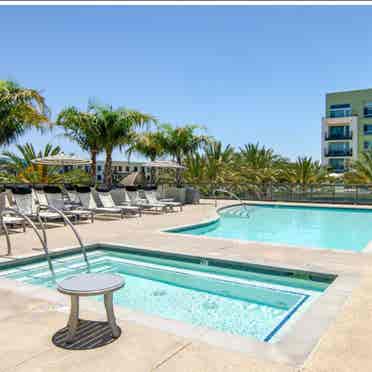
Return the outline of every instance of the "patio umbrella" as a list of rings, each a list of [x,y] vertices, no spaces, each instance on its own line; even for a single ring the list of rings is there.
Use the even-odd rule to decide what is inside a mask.
[[[178,163],[171,161],[150,161],[152,162],[144,163],[143,165],[144,167],[153,168],[176,169],[185,169],[187,168],[183,166],[178,164]]]
[[[54,166],[62,166],[83,165],[88,165],[92,163],[91,160],[84,159],[80,159],[76,157],[73,155],[69,155],[63,153],[63,152],[61,153],[56,155],[39,158],[34,159],[33,158],[32,163],[39,165]]]

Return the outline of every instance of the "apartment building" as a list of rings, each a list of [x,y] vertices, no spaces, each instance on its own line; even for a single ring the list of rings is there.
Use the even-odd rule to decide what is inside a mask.
[[[328,167],[333,172],[342,173],[348,170],[350,162],[358,159],[361,153],[372,148],[372,89],[359,90],[329,93],[326,96],[326,103],[325,116],[322,120],[321,141],[321,158],[322,164]]]

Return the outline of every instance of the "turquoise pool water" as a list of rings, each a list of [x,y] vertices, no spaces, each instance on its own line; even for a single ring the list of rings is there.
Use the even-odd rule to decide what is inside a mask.
[[[330,281],[321,277],[313,279],[293,277],[293,273],[276,273],[271,269],[265,270],[259,269],[245,270],[208,264],[197,259],[187,261],[106,250],[89,251],[89,259],[92,272],[111,272],[124,276],[127,286],[115,293],[114,300],[116,304],[146,313],[155,315],[242,336],[251,336],[264,341],[276,341],[283,330],[301,314],[327,287]],[[38,286],[55,287],[55,283],[51,276],[45,261],[0,269],[0,276]],[[72,275],[86,270],[81,255],[71,255],[53,259],[57,281]]]
[[[262,206],[239,206],[223,209],[220,213],[220,221],[202,226],[171,230],[178,233],[235,239],[294,245],[310,248],[320,248],[339,249],[353,251],[362,251],[372,238],[372,210],[334,208],[312,207]]]

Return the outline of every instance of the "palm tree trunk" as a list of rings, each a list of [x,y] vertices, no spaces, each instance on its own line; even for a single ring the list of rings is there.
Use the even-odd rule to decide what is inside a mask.
[[[182,169],[178,168],[176,170],[176,186],[179,187],[181,186],[182,180],[181,174],[181,170]],[[179,156],[176,157],[177,163],[178,165],[182,165],[181,162],[181,157]]]
[[[104,172],[104,178],[105,184],[109,187],[113,186],[112,185],[112,150],[111,148],[107,148],[106,151],[106,156]]]
[[[96,173],[97,155],[97,151],[95,150],[91,150],[91,167],[90,172],[92,181],[95,185],[96,181]]]

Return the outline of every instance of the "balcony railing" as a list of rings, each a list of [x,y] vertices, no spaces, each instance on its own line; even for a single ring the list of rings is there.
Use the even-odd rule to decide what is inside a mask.
[[[352,149],[347,149],[343,150],[326,150],[325,152],[325,156],[328,157],[345,157],[352,156]]]
[[[352,133],[350,132],[351,133],[341,134],[325,134],[325,139],[326,141],[335,140],[352,140]]]

